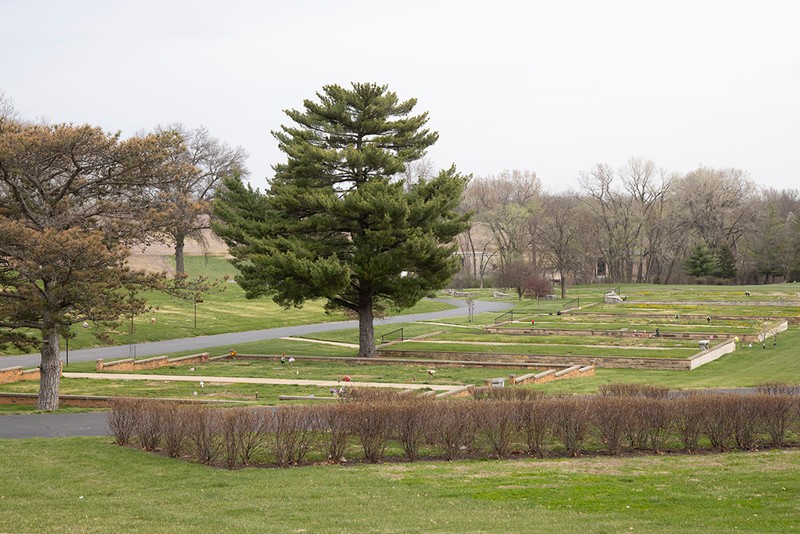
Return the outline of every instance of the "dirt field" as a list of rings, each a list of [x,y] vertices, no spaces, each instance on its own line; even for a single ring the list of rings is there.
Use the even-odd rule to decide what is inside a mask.
[[[174,255],[174,243],[156,243],[143,247],[134,247],[128,261],[128,265],[135,270],[142,270],[146,272],[160,272],[165,271],[174,275],[174,269],[163,257]],[[203,230],[206,241],[206,246],[194,240],[187,239],[183,253],[188,256],[210,255],[228,257],[228,249],[224,242],[209,230]]]

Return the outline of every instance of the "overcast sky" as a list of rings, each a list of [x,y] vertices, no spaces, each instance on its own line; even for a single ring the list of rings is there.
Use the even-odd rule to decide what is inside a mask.
[[[687,172],[699,166],[744,168],[759,186],[800,189],[800,1],[546,1],[297,1],[0,0],[0,88],[24,116],[58,122],[89,123],[127,135],[177,121],[193,128],[204,124],[215,137],[248,150],[252,184],[264,188],[273,164],[285,160],[270,132],[289,120],[281,110],[299,107],[325,84],[359,81],[387,84],[401,99],[418,98],[416,112],[429,111],[429,126],[441,136],[428,155],[439,168],[455,163],[464,174],[489,175],[508,169],[534,170],[548,190],[577,188],[577,174],[602,161],[618,168],[631,156],[649,158],[668,171]]]

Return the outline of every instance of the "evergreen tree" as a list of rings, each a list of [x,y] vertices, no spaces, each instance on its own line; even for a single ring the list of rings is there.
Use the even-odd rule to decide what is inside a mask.
[[[714,256],[704,241],[693,248],[688,258],[685,260],[684,267],[687,273],[693,276],[699,277],[711,275],[714,271],[715,267],[715,260]]]
[[[731,249],[728,245],[724,244],[717,248],[714,252],[714,269],[712,274],[717,277],[729,279],[737,277],[736,257],[735,258]]]
[[[40,410],[58,409],[60,381],[60,336],[67,335],[72,324],[90,322],[111,329],[123,315],[131,316],[144,310],[146,305],[137,294],[143,288],[159,285],[156,278],[133,273],[124,264],[129,251],[123,244],[127,241],[139,241],[147,229],[145,213],[149,205],[152,187],[168,165],[166,155],[174,149],[175,139],[170,136],[139,136],[123,141],[118,136],[90,126],[31,124],[6,119],[0,116],[0,348],[9,343],[21,349],[40,347],[40,384],[38,406]]]
[[[250,298],[268,294],[282,306],[301,306],[306,299],[325,298],[329,309],[346,309],[358,314],[360,331],[359,357],[375,356],[373,320],[375,310],[387,305],[401,308],[411,306],[431,291],[444,287],[459,267],[454,238],[467,227],[468,217],[455,213],[468,180],[451,168],[429,180],[421,179],[410,184],[396,179],[408,163],[420,159],[439,136],[424,128],[428,114],[410,116],[416,100],[401,101],[383,85],[353,84],[351,90],[335,85],[325,86],[316,101],[304,100],[304,110],[285,111],[295,124],[273,133],[288,161],[275,167],[275,176],[268,191],[263,195],[236,179],[228,179],[215,204],[216,231],[228,243],[241,274],[237,279]]]

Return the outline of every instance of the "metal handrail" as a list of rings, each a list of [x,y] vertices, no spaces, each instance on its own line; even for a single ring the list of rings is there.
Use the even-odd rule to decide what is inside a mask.
[[[508,310],[510,311],[505,312],[499,316],[494,319],[495,324],[496,323],[502,322],[506,319],[502,319],[506,316],[510,316],[509,321],[513,321],[513,310]]]
[[[576,303],[576,307],[580,307],[580,297],[576,297],[566,303],[562,305],[560,309],[562,310],[572,307],[570,306],[572,303]]]
[[[386,337],[396,333],[400,331],[400,336],[399,341],[402,342],[404,341],[404,327],[403,329],[402,327],[397,329],[390,332],[386,333],[381,336],[381,343],[384,343]]]

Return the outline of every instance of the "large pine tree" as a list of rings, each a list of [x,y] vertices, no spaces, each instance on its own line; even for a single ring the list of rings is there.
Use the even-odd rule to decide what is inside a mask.
[[[421,158],[439,136],[425,128],[428,114],[410,115],[417,100],[402,101],[385,87],[373,84],[353,84],[351,89],[329,84],[317,96],[317,101],[305,100],[303,111],[286,110],[294,124],[273,133],[287,157],[286,163],[275,165],[275,176],[268,191],[263,195],[236,179],[228,179],[215,204],[216,231],[228,243],[241,274],[237,279],[250,298],[270,294],[277,303],[286,306],[301,306],[306,299],[326,298],[330,309],[347,309],[359,315],[361,357],[375,356],[373,322],[375,310],[385,306],[403,308],[414,304],[431,291],[444,287],[459,267],[454,238],[467,227],[467,217],[455,213],[468,179],[451,168],[441,172],[434,179],[411,182],[398,178],[407,164]]]

